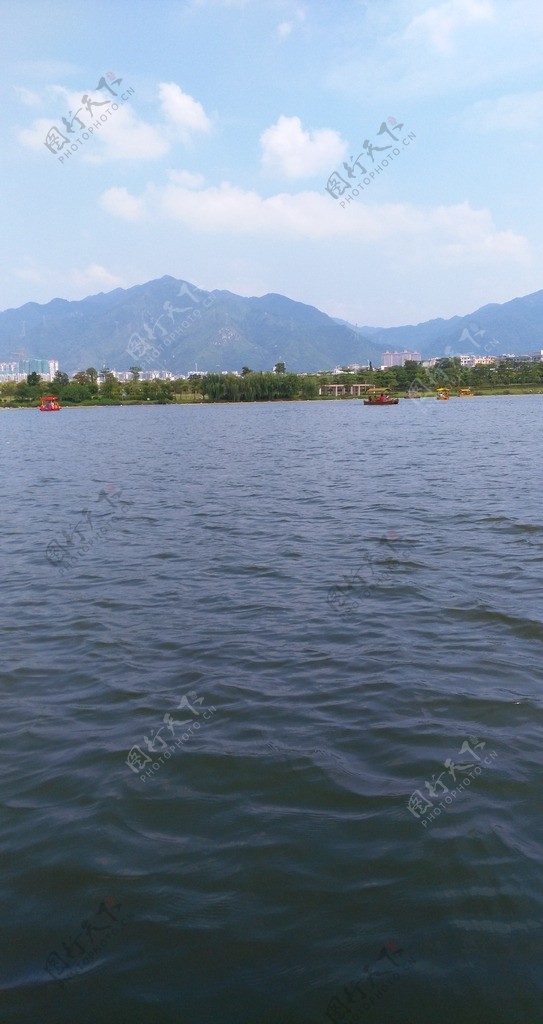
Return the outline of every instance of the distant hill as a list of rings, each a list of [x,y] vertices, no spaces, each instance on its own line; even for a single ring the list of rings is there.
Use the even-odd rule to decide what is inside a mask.
[[[352,330],[358,331],[382,352],[407,349],[419,351],[423,359],[432,357],[466,353],[483,354],[527,354],[543,348],[543,291],[538,291],[527,296],[515,299],[503,304],[489,304],[464,317],[455,316],[449,319],[436,319],[413,326],[377,329],[363,326]]]
[[[291,371],[312,371],[368,361],[379,367],[383,350],[418,350],[424,358],[464,353],[521,354],[543,349],[543,290],[503,304],[486,305],[468,316],[433,320],[416,325],[391,328],[359,327],[330,317],[316,308],[277,294],[246,298],[227,291],[206,292],[189,283],[169,276],[127,289],[118,289],[76,301],[55,299],[45,305],[32,303],[0,313],[0,362],[25,358],[58,359],[61,369],[69,373],[92,366],[126,371],[134,364],[146,369],[165,369],[174,372],[239,370],[245,365],[255,370],[270,369],[280,360]]]
[[[354,362],[380,361],[380,350],[349,325],[341,325],[314,307],[297,302],[278,294],[271,294],[258,298],[244,298],[226,291],[204,291],[191,284],[167,276],[127,290],[118,289],[76,301],[56,299],[45,305],[32,303],[0,313],[0,362],[15,358],[55,358],[63,370],[70,373],[91,366],[125,371],[132,365],[183,373],[196,369],[210,371],[239,370],[245,365],[255,370],[270,369],[281,360],[290,371],[318,370]]]

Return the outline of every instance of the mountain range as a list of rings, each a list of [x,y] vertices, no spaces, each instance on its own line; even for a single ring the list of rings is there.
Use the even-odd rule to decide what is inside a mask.
[[[89,367],[125,370],[136,364],[144,369],[164,369],[173,372],[240,370],[244,365],[256,370],[272,368],[277,362],[285,362],[287,370],[302,372],[371,361],[379,367],[384,350],[417,350],[423,358],[473,352],[481,354],[527,353],[543,349],[543,290],[502,304],[485,305],[468,316],[432,320],[416,325],[388,328],[360,327],[333,318],[315,308],[278,294],[244,298],[227,291],[205,291],[189,283],[167,276],[129,289],[117,289],[73,302],[57,298],[46,304],[30,303],[0,312],[0,362],[30,358],[58,360],[61,369],[69,373]]]

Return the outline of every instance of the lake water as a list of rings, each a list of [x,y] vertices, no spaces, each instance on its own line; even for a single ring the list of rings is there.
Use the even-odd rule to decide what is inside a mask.
[[[543,396],[405,401],[396,407],[372,410],[358,401],[293,404],[75,409],[48,416],[17,410],[0,413],[3,548],[2,712],[0,870],[4,882],[1,1024],[181,1024],[204,1021],[216,1024],[354,1024],[533,1024],[542,1018],[542,779],[543,531],[540,496]]]

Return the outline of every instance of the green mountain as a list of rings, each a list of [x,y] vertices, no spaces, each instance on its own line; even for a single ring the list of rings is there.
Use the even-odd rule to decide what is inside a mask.
[[[239,370],[245,365],[255,370],[271,369],[276,362],[284,362],[288,370],[302,372],[371,361],[379,367],[384,350],[417,350],[425,358],[466,353],[489,354],[524,354],[543,349],[543,290],[503,304],[486,305],[468,316],[438,319],[415,325],[392,328],[358,327],[329,317],[316,308],[276,294],[247,298],[225,291],[208,292],[186,282],[169,276],[127,289],[118,289],[73,302],[57,298],[45,305],[32,303],[0,313],[0,362],[24,358],[58,359],[61,369],[69,373],[92,366],[127,371],[132,365],[175,372]]]
[[[350,363],[379,362],[381,350],[348,325],[341,325],[314,307],[274,294],[256,298],[244,298],[225,291],[206,292],[189,283],[166,277],[127,289],[118,289],[76,301],[56,299],[45,305],[32,303],[0,313],[0,361],[18,358],[57,358],[61,369],[69,373],[89,367],[128,370],[132,365],[175,372],[237,370],[246,365],[255,370],[270,369],[281,360],[290,371],[317,370]]]

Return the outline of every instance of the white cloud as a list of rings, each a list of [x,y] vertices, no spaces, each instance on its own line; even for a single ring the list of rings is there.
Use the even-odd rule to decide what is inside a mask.
[[[212,124],[200,103],[185,93],[174,83],[161,83],[159,87],[160,112],[166,120],[153,125],[143,120],[137,115],[130,98],[123,101],[120,95],[105,99],[101,92],[84,93],[85,104],[81,94],[68,91],[64,86],[54,85],[48,87],[47,94],[51,99],[53,114],[50,119],[38,118],[28,128],[17,131],[17,138],[24,147],[42,152],[47,134],[53,125],[72,143],[79,146],[82,160],[91,163],[102,163],[109,160],[156,160],[167,154],[177,139],[189,143],[193,134],[211,132]],[[23,102],[29,104],[37,97],[25,89],[19,91]],[[91,136],[81,143],[77,140],[86,132]],[[70,122],[74,132],[68,132],[64,121]],[[62,156],[62,149],[55,153]],[[88,110],[87,95],[90,101]],[[102,121],[102,115],[108,119]]]
[[[505,95],[495,99],[478,101],[468,108],[461,119],[464,126],[469,129],[478,133],[509,130],[518,131],[522,130],[533,131],[540,127],[543,117],[543,91],[536,91]]]
[[[138,202],[144,203],[148,214],[165,222],[176,220],[202,233],[230,233],[236,235],[253,235],[257,237],[264,233],[274,236],[309,237],[330,237],[353,233],[360,229],[352,227],[352,218],[342,219],[339,209],[326,197],[316,192],[302,192],[292,195],[284,193],[265,198],[253,191],[245,191],[227,182],[217,186],[195,189],[193,179],[183,185],[176,182],[176,171],[170,174],[170,183],[161,188],[150,186]],[[114,204],[107,204],[109,212],[117,216],[123,216]],[[360,206],[360,213],[364,214],[365,207]]]
[[[191,135],[196,132],[209,133],[212,128],[212,122],[205,112],[203,106],[191,96],[183,92],[176,83],[161,83],[159,87],[159,95],[163,114],[170,123],[175,126],[184,142],[190,141]]]
[[[289,117],[281,115],[276,124],[265,130],[260,137],[262,149],[262,161],[265,166],[291,179],[312,176],[330,169],[346,155],[347,146],[336,131],[329,129],[322,129],[314,131],[304,131],[299,117]]]
[[[96,294],[97,291],[110,291],[118,287],[123,287],[123,279],[111,273],[104,266],[97,264],[92,264],[83,270],[73,269],[69,275],[69,281],[80,291],[88,290],[86,294]]]
[[[30,260],[27,260],[27,265],[24,267],[14,269],[13,274],[19,279],[30,282],[34,284],[43,284],[47,279],[47,275]]]
[[[284,21],[278,24],[277,31],[279,37],[283,39],[288,37],[294,29],[295,25],[294,21]]]
[[[203,175],[183,170],[177,171],[173,170],[168,172],[168,178],[172,183],[189,188],[200,188],[204,183],[204,179]]]
[[[48,266],[39,266],[34,261],[29,259],[25,266],[14,270],[14,276],[22,280],[29,281],[36,285],[45,286],[49,294],[58,295],[67,298],[77,298],[96,293],[98,291],[107,291],[124,286],[124,280],[110,272],[100,264],[91,264],[84,269],[73,268],[67,272],[61,272]]]
[[[80,110],[73,98],[68,95],[65,106],[66,115],[80,111],[83,128],[78,125],[77,121],[73,122],[74,133],[68,135],[62,123],[62,115],[53,121],[42,118],[35,120],[30,128],[21,130],[16,134],[21,145],[42,153],[46,137],[53,124],[74,144],[78,144],[78,140],[87,131],[90,137],[82,140],[77,152],[73,152],[73,158],[79,156],[88,163],[101,163],[111,160],[151,160],[160,158],[169,151],[170,146],[160,129],[139,119],[128,102],[110,113],[106,122],[100,122],[100,128],[94,127],[92,133],[86,130],[100,119],[93,110],[94,118],[90,118],[86,110]],[[62,150],[57,155],[62,156]]]
[[[123,219],[135,221],[142,218],[144,211],[144,204],[142,200],[130,195],[125,187],[114,187],[105,191],[100,197],[100,203],[103,209],[110,213]]]
[[[83,94],[88,94],[83,91],[75,93],[69,91],[65,86],[54,84],[48,86],[47,93],[57,101],[59,101],[67,108],[75,105],[74,110],[79,106]],[[96,98],[94,93],[91,93],[92,98]]]
[[[511,231],[500,231],[494,226],[490,212],[486,210],[475,210],[466,202],[452,206],[439,206],[432,210],[428,223],[431,233],[435,235],[438,251],[445,261],[450,261],[455,264],[463,261],[480,262],[484,267],[510,260],[514,262],[525,263],[530,255],[526,237]]]
[[[34,107],[38,107],[42,105],[43,101],[43,96],[24,87],[15,86],[15,91],[21,101],[25,106]]]
[[[93,162],[104,162],[111,159],[118,160],[124,159],[135,160],[157,160],[169,151],[170,147],[160,128],[147,123],[136,116],[132,107],[127,103],[109,116],[108,120],[94,135],[102,146],[95,152],[90,148],[91,144],[90,140],[85,145],[84,154]]]
[[[381,109],[405,110],[411,100],[422,96],[434,103],[440,95],[461,95],[460,103],[465,103],[465,94],[484,95],[482,85],[494,81],[498,90],[503,88],[503,80],[522,80],[529,66],[539,71],[541,60],[540,40],[543,23],[543,9],[539,11],[532,0],[478,0],[446,0],[437,4],[425,0],[391,0],[386,4],[369,3],[362,24],[368,36],[368,47],[362,58],[359,45],[360,21],[352,20],[351,27],[352,42],[346,41],[332,53],[325,75],[325,83],[350,99],[359,94],[364,95],[371,81],[371,96],[380,98]]]
[[[277,27],[277,33],[280,39],[284,39],[291,35],[294,29],[306,19],[306,10],[297,6],[292,13],[290,19],[281,21]]]
[[[17,133],[17,137],[20,143],[26,148],[32,149],[36,151],[43,152],[43,148],[45,144],[45,139],[47,134],[51,128],[51,120],[45,119],[36,119],[30,128],[21,130]]]
[[[358,199],[341,208],[340,201],[317,191],[302,191],[294,194],[282,193],[264,197],[254,191],[246,191],[224,181],[220,186],[200,187],[177,183],[174,171],[164,188],[150,186],[140,199],[123,194],[122,202],[138,204],[133,207],[166,224],[176,221],[197,233],[273,239],[339,241],[363,237],[378,259],[375,247],[400,247],[409,261],[447,268],[479,264],[485,267],[511,264],[526,265],[531,257],[528,242],[522,234],[496,228],[489,210],[472,208],[467,202],[448,206],[422,207],[409,203],[388,203],[369,207]],[[123,217],[122,205],[109,201],[105,192],[104,208],[116,216]]]
[[[491,22],[494,17],[494,8],[491,0],[449,0],[441,5],[429,7],[424,13],[413,18],[407,30],[407,36],[415,37],[420,36],[426,36],[437,51],[441,53],[450,53],[454,48],[453,36],[460,29],[478,22]]]

